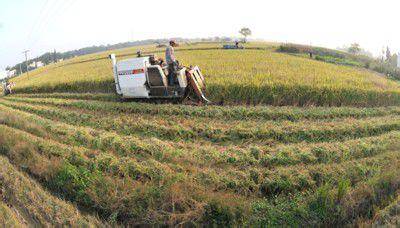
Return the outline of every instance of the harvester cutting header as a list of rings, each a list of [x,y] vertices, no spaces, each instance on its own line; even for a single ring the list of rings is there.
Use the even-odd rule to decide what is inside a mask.
[[[116,60],[115,54],[109,55],[112,62],[116,91],[122,98],[157,99],[173,99],[183,101],[187,99],[201,103],[209,103],[208,99],[204,96],[206,87],[204,78],[198,66],[190,67],[183,67],[174,59],[173,48],[174,42],[166,49],[166,63],[162,59],[158,59],[153,55],[149,55],[145,56],[138,52],[138,57],[119,61]]]

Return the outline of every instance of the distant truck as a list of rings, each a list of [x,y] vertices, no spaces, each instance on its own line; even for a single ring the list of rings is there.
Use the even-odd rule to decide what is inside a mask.
[[[228,45],[223,45],[223,49],[244,49],[244,48],[237,40],[234,45],[226,44]]]

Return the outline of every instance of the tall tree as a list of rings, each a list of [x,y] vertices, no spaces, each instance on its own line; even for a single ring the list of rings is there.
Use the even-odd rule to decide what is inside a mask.
[[[386,61],[390,61],[392,56],[390,50],[388,46],[387,45],[386,52]]]
[[[247,42],[247,37],[251,35],[252,33],[252,32],[249,28],[245,27],[243,28],[239,31],[240,34],[244,36],[244,42]]]
[[[354,43],[348,48],[348,52],[352,54],[358,54],[361,50],[361,48],[359,44],[358,43]]]
[[[57,54],[56,49],[54,49],[53,56],[53,62],[56,63],[57,61]]]

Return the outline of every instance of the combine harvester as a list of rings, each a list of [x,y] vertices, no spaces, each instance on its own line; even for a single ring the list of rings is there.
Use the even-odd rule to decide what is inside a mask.
[[[163,100],[173,100],[181,102],[188,100],[193,101],[197,103],[206,104],[211,102],[205,97],[206,86],[204,78],[198,66],[192,67],[180,67],[174,74],[174,85],[168,85],[167,75],[169,74],[168,67],[163,62],[156,59],[153,55],[143,56],[138,53],[138,57],[119,61],[118,62],[114,53],[109,56],[112,61],[116,92],[123,99],[128,99]]]

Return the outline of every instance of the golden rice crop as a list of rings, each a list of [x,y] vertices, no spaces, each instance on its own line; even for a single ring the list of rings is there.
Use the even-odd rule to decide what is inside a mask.
[[[110,63],[107,56],[111,51],[79,57],[41,68],[14,79],[17,83],[16,94],[0,98],[0,222],[12,226],[21,226],[21,216],[38,226],[100,226],[104,223],[114,226],[243,226],[269,227],[282,226],[344,226],[348,225],[393,224],[398,215],[397,211],[400,188],[400,110],[399,106],[381,107],[312,107],[318,106],[383,106],[400,104],[400,88],[397,83],[366,70],[329,64],[295,56],[274,52],[274,44],[252,44],[254,49],[240,50],[222,50],[212,43],[180,46],[176,54],[185,65],[199,64],[207,78],[207,94],[213,101],[231,104],[245,103],[250,105],[218,106],[199,106],[116,102]],[[121,58],[129,58],[136,49],[115,50]],[[295,105],[311,107],[280,107],[249,104]],[[145,51],[164,52],[147,45]]]
[[[220,50],[216,49],[206,50],[189,50],[181,46],[182,51],[177,51],[178,59],[185,65],[199,65],[207,79],[208,90],[207,94],[214,102],[282,105],[335,105],[377,106],[400,104],[400,88],[399,84],[370,71],[347,66],[341,66],[295,56],[274,52],[272,48],[268,48],[261,50]],[[105,92],[110,93],[114,92],[112,72],[110,61],[106,58],[109,52],[76,58],[42,68],[30,73],[29,78],[26,74],[13,80],[17,83],[16,92]],[[116,51],[123,58],[128,58],[129,53],[134,53],[134,48]],[[194,46],[188,48],[216,48],[215,44],[206,46]],[[142,47],[148,51],[162,52],[162,50],[149,47]]]

